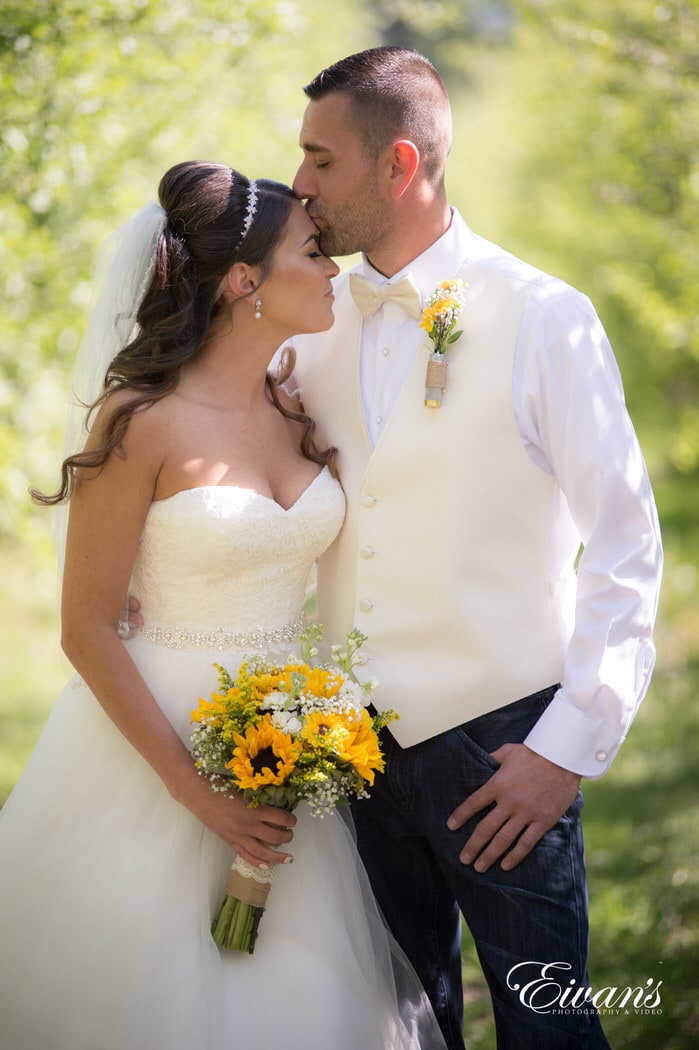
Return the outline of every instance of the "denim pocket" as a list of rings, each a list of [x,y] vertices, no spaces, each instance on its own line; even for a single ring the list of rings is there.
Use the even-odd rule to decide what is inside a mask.
[[[486,767],[489,771],[494,772],[499,769],[500,763],[495,760],[490,753],[478,744],[468,733],[466,729],[468,723],[458,726],[452,731],[456,736],[461,744],[466,750],[473,761]]]
[[[480,758],[486,757],[491,770],[500,767],[491,757],[491,753],[507,743],[522,743],[548,706],[560,686],[552,685],[533,694],[477,717],[457,727],[460,738],[472,749],[471,753]]]

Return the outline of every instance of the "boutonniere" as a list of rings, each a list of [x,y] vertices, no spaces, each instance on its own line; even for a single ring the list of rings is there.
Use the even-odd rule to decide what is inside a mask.
[[[432,408],[440,407],[442,395],[446,387],[447,368],[446,351],[461,335],[462,331],[454,331],[458,319],[463,309],[467,284],[461,279],[442,280],[429,298],[421,316],[420,327],[426,330],[434,345],[427,365],[425,399],[425,405]]]

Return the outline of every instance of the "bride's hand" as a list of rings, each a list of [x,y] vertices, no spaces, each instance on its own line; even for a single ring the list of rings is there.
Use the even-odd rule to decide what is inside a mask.
[[[190,807],[197,817],[229,845],[243,859],[257,867],[292,862],[293,855],[274,848],[291,841],[297,818],[290,812],[270,806],[251,808],[246,804],[242,796],[231,797],[221,793],[214,793],[201,781],[207,792],[196,807]]]

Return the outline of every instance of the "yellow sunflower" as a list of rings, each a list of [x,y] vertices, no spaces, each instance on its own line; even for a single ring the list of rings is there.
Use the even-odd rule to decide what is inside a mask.
[[[350,731],[347,737],[342,741],[337,750],[340,757],[351,764],[355,769],[369,784],[373,785],[376,771],[383,772],[385,763],[380,748],[378,737],[373,727],[372,718],[367,709],[362,709],[361,713],[349,726]]]
[[[200,722],[214,717],[221,718],[225,715],[225,708],[223,702],[223,698],[220,694],[212,693],[212,702],[199,697],[199,707],[191,712],[191,721]]]
[[[309,670],[305,690],[306,691],[320,698],[325,697],[329,698],[335,696],[342,686],[344,679],[342,675],[333,673],[333,672],[320,667]]]
[[[277,670],[269,673],[257,673],[249,679],[253,690],[252,695],[256,702],[260,703],[267,695],[278,690],[283,679],[282,675]]]
[[[345,680],[342,675],[321,667],[311,668],[307,663],[287,664],[275,679],[275,684],[273,688],[292,693],[297,684],[292,680],[292,676],[300,676],[303,681],[303,692],[308,695],[312,695],[319,698],[327,698],[335,696]]]
[[[275,728],[270,715],[266,714],[257,725],[248,727],[244,735],[238,733],[234,734],[235,747],[232,759],[226,764],[240,789],[257,789],[267,785],[282,785],[293,770],[301,752],[301,746],[295,743],[283,732]]]
[[[301,734],[302,738],[309,741],[313,746],[329,746],[337,750],[338,743],[350,735],[347,716],[332,712],[312,712],[306,719]]]

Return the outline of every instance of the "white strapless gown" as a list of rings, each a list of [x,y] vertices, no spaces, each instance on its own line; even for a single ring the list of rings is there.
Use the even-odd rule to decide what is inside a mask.
[[[294,863],[278,868],[253,955],[219,951],[209,933],[234,854],[171,797],[156,774],[120,734],[78,676],[60,694],[33,755],[0,816],[0,1047],[4,1050],[388,1050],[436,1050],[444,1045],[421,989],[382,926],[344,818],[338,814],[319,819],[300,806],[293,844]],[[140,544],[132,589],[140,598],[148,632],[125,644],[181,739],[189,741],[191,709],[217,685],[214,660],[233,672],[253,644],[287,654],[294,645],[279,639],[301,613],[309,568],[338,532],[345,512],[342,491],[325,468],[289,511],[255,492],[232,487],[206,487],[184,491],[152,505]]]

